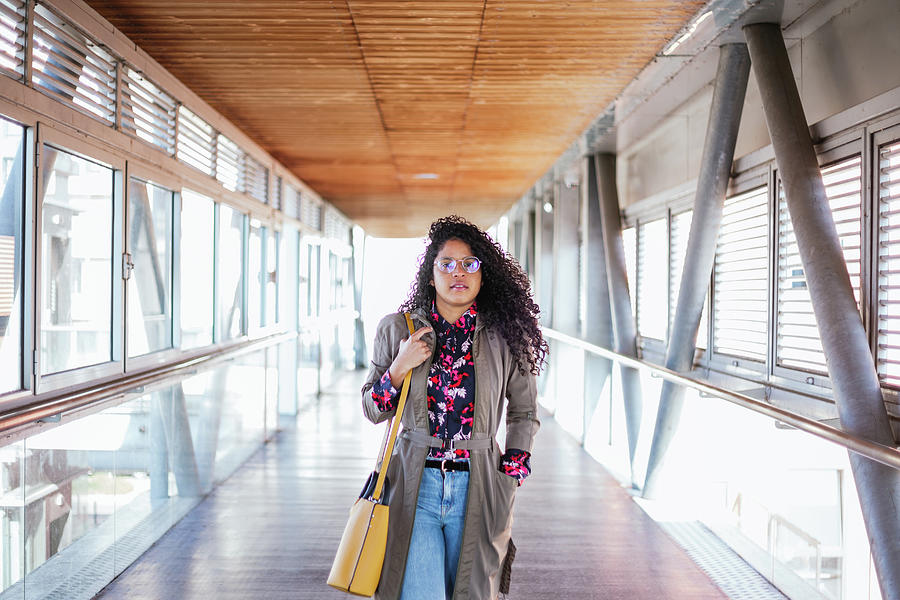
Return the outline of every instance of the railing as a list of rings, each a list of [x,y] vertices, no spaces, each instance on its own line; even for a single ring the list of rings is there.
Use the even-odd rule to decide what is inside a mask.
[[[167,383],[172,383],[195,374],[199,371],[228,360],[294,339],[298,334],[294,331],[275,334],[250,341],[233,343],[199,355],[195,353],[185,358],[151,369],[125,375],[103,383],[74,389],[70,388],[36,396],[33,402],[5,410],[0,410],[0,434],[25,427],[43,420],[54,420],[58,415],[78,409],[83,409],[91,405],[110,402],[128,393],[141,393],[152,386]]]
[[[816,420],[748,396],[695,379],[661,366],[623,355],[543,326],[542,331],[547,338],[554,339],[616,362],[625,366],[649,370],[652,375],[696,390],[708,396],[719,398],[785,423],[803,431],[844,447],[851,451],[896,469],[900,469],[900,451],[853,435]]]

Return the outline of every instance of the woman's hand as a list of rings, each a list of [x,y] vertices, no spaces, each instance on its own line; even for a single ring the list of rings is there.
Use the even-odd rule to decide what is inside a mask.
[[[432,353],[431,346],[420,338],[433,330],[430,326],[423,326],[417,330],[408,338],[401,341],[398,352],[389,369],[391,381],[393,387],[399,389],[407,373],[424,362]]]

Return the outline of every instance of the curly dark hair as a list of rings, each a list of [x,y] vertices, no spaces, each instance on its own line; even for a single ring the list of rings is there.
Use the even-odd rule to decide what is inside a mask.
[[[435,297],[435,287],[430,283],[433,277],[433,265],[438,253],[447,241],[456,239],[466,243],[481,262],[482,276],[482,286],[476,298],[479,318],[494,327],[504,339],[515,359],[520,372],[538,374],[546,360],[549,349],[538,324],[539,306],[532,300],[530,281],[515,259],[511,257],[483,231],[462,217],[454,215],[436,220],[430,227],[426,249],[420,260],[419,268],[408,297],[400,307],[400,311],[410,311],[420,307],[430,311]]]

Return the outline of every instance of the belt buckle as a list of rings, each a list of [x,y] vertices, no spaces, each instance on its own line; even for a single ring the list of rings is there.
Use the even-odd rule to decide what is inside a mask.
[[[449,461],[446,459],[442,459],[441,462],[440,469],[442,473],[446,473],[447,472],[446,463]]]

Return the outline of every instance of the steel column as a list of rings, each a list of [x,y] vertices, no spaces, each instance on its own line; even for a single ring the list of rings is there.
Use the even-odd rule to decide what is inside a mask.
[[[578,229],[580,196],[577,188],[569,186],[563,182],[554,184],[557,190],[553,214],[553,246],[552,291],[554,295],[552,310],[553,328],[570,335],[577,335],[579,328],[578,300],[579,296],[579,238]]]
[[[895,445],[868,340],[856,303],[801,102],[779,24],[753,24],[744,29],[781,178],[833,388],[841,426],[848,433],[888,446]],[[900,471],[850,452],[849,458],[860,501],[882,594],[885,600],[900,599],[900,496]]]
[[[581,281],[585,288],[584,299],[586,304],[585,319],[581,324],[581,338],[590,343],[612,349],[613,338],[609,291],[606,262],[604,248],[598,184],[596,173],[596,167],[593,157],[587,157],[585,166],[586,182],[583,188],[586,195],[583,204],[585,248]],[[604,389],[611,375],[612,363],[609,359],[585,352],[584,422],[583,439],[587,439],[588,430]]]
[[[615,340],[615,349],[618,353],[637,358],[635,321],[631,309],[624,249],[621,233],[620,213],[616,181],[616,157],[612,154],[596,154],[595,159],[596,174],[598,181],[600,208],[610,304],[612,313],[612,327]],[[642,397],[639,371],[631,367],[621,366],[620,373],[625,411],[630,463],[633,483],[635,452],[639,433],[642,410]]]
[[[692,369],[698,329],[714,263],[718,235],[750,69],[749,56],[745,44],[728,44],[720,47],[718,67],[699,176],[690,231],[675,312],[669,337],[665,366],[680,373]],[[669,381],[663,383],[648,463],[647,473],[642,493],[645,497],[653,495],[667,450],[676,432],[684,400],[685,388]]]

